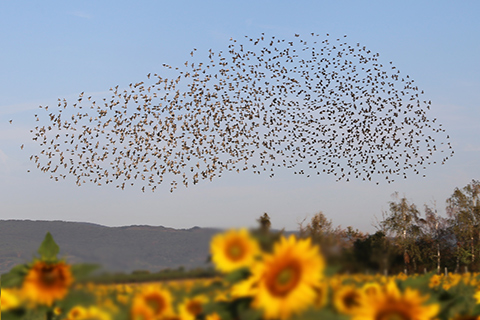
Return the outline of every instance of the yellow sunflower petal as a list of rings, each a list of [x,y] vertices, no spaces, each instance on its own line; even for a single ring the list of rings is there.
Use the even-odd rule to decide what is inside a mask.
[[[275,244],[272,254],[265,254],[262,263],[256,263],[252,269],[252,276],[257,282],[251,290],[253,297],[252,307],[263,310],[264,317],[268,319],[287,319],[292,315],[300,312],[310,306],[314,305],[318,296],[316,289],[320,286],[323,276],[324,262],[318,247],[312,245],[309,239],[304,239],[298,240],[293,235],[288,238],[282,237],[279,243]]]
[[[20,294],[17,290],[13,289],[3,288],[1,289],[0,302],[1,311],[6,311],[18,308],[21,306],[21,301]]]
[[[251,237],[247,229],[242,229],[238,230],[231,230],[228,232],[214,236],[211,242],[211,247],[210,251],[212,256],[212,260],[217,268],[219,270],[223,272],[230,272],[236,269],[244,267],[249,267],[255,260],[261,251],[259,246],[255,239]]]
[[[23,293],[31,302],[50,306],[54,303],[53,302],[64,298],[68,292],[70,286],[73,282],[73,277],[70,270],[70,266],[63,262],[53,263],[48,263],[41,261],[36,261],[33,265],[25,277],[22,288]]]
[[[134,319],[153,319],[170,316],[173,314],[172,303],[172,295],[168,290],[162,287],[154,285],[148,285],[143,287],[141,291],[137,293],[134,297],[131,310],[131,317]]]
[[[430,320],[436,317],[440,309],[439,304],[434,304],[424,305],[429,296],[421,296],[419,292],[408,287],[404,293],[400,292],[394,281],[390,281],[387,285],[383,287],[380,293],[372,295],[363,295],[361,305],[356,311],[352,318],[354,320],[380,320],[397,319],[401,320],[405,319],[424,320]]]
[[[181,305],[179,306],[179,310],[180,318],[184,320],[192,320],[196,319],[196,317],[204,312],[203,309],[203,305],[207,303],[209,299],[205,296],[203,295],[199,295],[192,298],[185,299]]]
[[[354,314],[359,307],[361,303],[362,297],[362,292],[354,286],[350,285],[345,285],[334,292],[334,296],[333,301],[335,307],[340,313],[347,314]]]

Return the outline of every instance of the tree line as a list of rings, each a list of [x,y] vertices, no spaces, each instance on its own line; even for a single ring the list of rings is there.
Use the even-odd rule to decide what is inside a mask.
[[[461,189],[455,188],[453,193],[446,201],[446,216],[440,216],[437,212],[436,202],[431,206],[425,204],[423,212],[414,204],[409,202],[406,197],[399,198],[398,193],[394,193],[394,200],[389,202],[389,208],[375,224],[376,232],[372,234],[365,233],[351,227],[344,228],[340,226],[334,227],[331,221],[321,212],[314,215],[306,226],[304,221],[298,225],[300,236],[311,237],[313,241],[319,244],[329,263],[337,266],[341,271],[346,272],[419,273],[435,271],[439,273],[445,272],[445,267],[449,272],[480,271],[480,234],[479,230],[480,222],[480,180],[473,181]]]

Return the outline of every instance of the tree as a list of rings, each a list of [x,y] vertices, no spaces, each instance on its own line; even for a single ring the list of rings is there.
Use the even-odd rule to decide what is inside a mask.
[[[367,269],[376,271],[377,272],[385,272],[386,275],[388,271],[397,272],[401,269],[402,259],[401,254],[398,253],[398,248],[394,247],[384,232],[377,230],[374,234],[363,237],[356,240],[353,245],[353,261],[349,267],[355,272],[363,272]]]
[[[476,180],[471,180],[473,181],[461,190],[456,188],[450,198],[445,201],[447,205],[446,209],[453,232],[455,235],[457,243],[457,271],[458,271],[460,260],[464,261],[469,258],[471,266],[474,267],[476,260],[476,245],[479,241],[479,235],[478,228],[480,224],[480,203],[479,199],[480,195],[480,181]]]
[[[353,227],[351,226],[346,226],[348,227],[344,230],[342,230],[342,237],[345,238],[346,241],[349,246],[353,246],[354,242],[360,239],[364,239],[368,236],[367,235],[357,229],[353,229]]]
[[[327,219],[327,217],[320,211],[312,217],[310,222],[304,229],[303,225],[303,221],[299,224],[300,234],[303,236],[307,236],[312,238],[312,240],[321,242],[325,238],[333,233],[332,221]]]
[[[434,209],[425,204],[425,219],[420,219],[423,237],[422,237],[420,245],[422,245],[423,255],[431,262],[435,262],[437,271],[437,273],[441,273],[441,262],[442,252],[446,249],[445,247],[449,246],[448,240],[450,239],[448,230],[447,229],[447,220],[437,215],[436,203],[434,203]]]
[[[252,235],[256,238],[260,245],[263,250],[269,252],[272,250],[274,243],[278,241],[285,230],[276,231],[272,232],[271,227],[271,220],[268,214],[265,213],[257,219],[258,224],[259,222],[259,227],[253,230],[252,231]]]
[[[271,221],[269,215],[266,213],[264,213],[258,220],[257,218],[257,222],[259,222],[260,226],[260,231],[263,233],[269,233],[271,226]]]
[[[315,243],[319,245],[324,256],[330,264],[334,264],[338,262],[343,251],[343,248],[345,244],[345,239],[340,225],[334,229],[332,221],[325,216],[321,210],[313,216],[308,224],[304,228],[303,224],[304,220],[299,224],[300,237],[309,237]]]
[[[390,211],[386,213],[386,219],[381,222],[384,228],[394,234],[397,242],[403,250],[404,262],[404,271],[406,271],[408,264],[412,262],[415,270],[417,258],[421,258],[420,253],[415,245],[415,240],[421,234],[421,230],[418,225],[419,217],[419,212],[414,204],[409,204],[406,198],[404,196],[399,202],[389,201]],[[394,193],[394,197],[398,199],[398,193]]]

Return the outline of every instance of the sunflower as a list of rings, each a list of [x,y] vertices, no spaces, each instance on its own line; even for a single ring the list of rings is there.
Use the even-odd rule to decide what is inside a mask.
[[[429,283],[429,287],[431,288],[435,288],[439,286],[440,285],[442,281],[442,276],[440,275],[436,275],[431,276]]]
[[[389,320],[393,319],[398,320],[427,320],[434,319],[440,308],[438,304],[425,305],[424,303],[428,298],[428,296],[421,296],[419,292],[408,287],[402,294],[394,281],[390,281],[379,293],[371,295],[363,295],[361,304],[356,310],[352,318],[354,320]]]
[[[128,319],[135,320],[154,320],[155,318],[151,309],[146,305],[137,303],[138,304],[133,304],[130,309],[130,318]]]
[[[361,300],[362,296],[362,292],[359,289],[352,285],[344,285],[335,290],[333,299],[333,303],[337,311],[344,314],[353,314],[360,305]]]
[[[315,287],[316,294],[316,298],[314,304],[315,307],[319,309],[323,307],[327,304],[328,300],[329,289],[327,283],[323,281],[320,285]]]
[[[376,295],[381,293],[382,288],[380,284],[376,282],[371,282],[364,284],[361,289],[362,293],[366,295]]]
[[[80,306],[75,306],[69,311],[67,320],[111,320],[112,316],[107,312],[95,306],[86,307]]]
[[[22,290],[26,298],[35,303],[51,306],[54,301],[64,298],[68,292],[69,286],[73,283],[73,278],[70,270],[70,266],[63,262],[49,263],[42,261],[36,261],[30,269],[24,279]]]
[[[212,313],[206,316],[205,320],[221,320],[221,318],[218,314],[214,312],[215,313]]]
[[[62,310],[61,308],[57,306],[58,307],[55,307],[53,311],[54,315],[58,316],[61,315],[62,311]]]
[[[212,256],[212,260],[218,269],[223,272],[229,272],[242,267],[249,267],[254,262],[256,257],[261,253],[260,248],[256,240],[252,238],[246,229],[242,229],[238,230],[231,230],[223,234],[218,234],[212,239],[210,251]]]
[[[205,296],[203,295],[199,295],[192,298],[189,298],[185,300],[184,301],[179,307],[179,311],[180,317],[182,320],[192,320],[196,319],[198,315],[202,314],[204,311],[203,305],[207,303],[209,299]]]
[[[252,306],[258,309],[263,309],[265,318],[270,319],[276,318],[287,319],[291,315],[300,312],[309,306],[314,305],[318,298],[317,289],[322,286],[323,271],[325,264],[318,247],[312,245],[310,239],[297,240],[295,236],[291,235],[288,239],[284,237],[277,243],[274,246],[272,254],[265,254],[263,262],[255,264],[252,269],[252,277],[256,284],[251,286],[253,299]]]
[[[233,299],[241,298],[250,297],[254,295],[255,288],[257,287],[258,281],[255,276],[252,276],[244,280],[233,284],[230,290],[230,294]]]
[[[18,290],[6,288],[2,288],[1,290],[0,299],[0,313],[3,312],[21,307],[21,299]]]
[[[171,304],[172,304],[172,298],[171,293],[167,290],[160,287],[150,285],[145,287],[141,292],[134,297],[130,314],[132,319],[157,319],[168,316],[172,315],[173,312]]]
[[[75,306],[68,312],[67,319],[71,320],[80,318],[85,315],[87,311],[85,307],[78,305],[76,306]]]
[[[475,298],[476,304],[480,304],[480,288],[477,288],[477,290],[474,295],[473,297]]]

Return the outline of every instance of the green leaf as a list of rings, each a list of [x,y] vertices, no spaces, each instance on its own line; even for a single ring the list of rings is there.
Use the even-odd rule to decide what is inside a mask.
[[[473,307],[472,315],[476,315],[476,316],[480,315],[480,305],[478,304],[476,305],[475,305],[474,309]]]
[[[57,255],[59,252],[59,247],[55,242],[49,231],[46,235],[38,250],[38,252],[41,256],[42,260],[47,261],[54,261],[57,259]]]
[[[324,272],[324,276],[328,278],[329,277],[331,277],[337,274],[341,268],[340,264],[335,266],[331,265],[326,267]]]
[[[84,306],[88,306],[95,305],[96,301],[96,298],[93,292],[77,291],[70,291],[66,297],[57,304],[64,312],[65,314],[75,306],[81,305]]]
[[[225,275],[224,280],[225,280],[232,283],[239,282],[239,281],[247,279],[250,275],[250,272],[248,268],[240,268]]]
[[[263,311],[250,308],[248,308],[239,311],[238,318],[242,320],[258,320],[262,319],[262,312]]]
[[[100,267],[99,265],[91,264],[75,264],[71,266],[71,270],[74,278],[77,281],[81,281],[83,280],[95,270],[99,269]]]
[[[218,290],[224,290],[224,286],[222,282],[220,281],[215,281],[208,285],[200,285],[196,286],[191,289],[191,295],[195,296],[196,295],[207,294],[213,291]]]
[[[400,287],[404,289],[408,287],[412,288],[419,289],[423,292],[428,292],[430,291],[429,286],[430,279],[435,273],[436,272],[431,272],[424,275],[422,275],[414,277],[409,277],[405,280],[401,282],[400,283]]]
[[[2,288],[15,287],[20,287],[23,282],[23,280],[27,272],[27,269],[25,265],[18,265],[13,268],[7,274],[3,274],[1,277],[1,286]]]
[[[2,315],[3,320],[20,320],[25,319],[25,311],[22,309],[17,309],[19,310],[14,310],[6,312],[6,311],[1,312],[1,317]]]
[[[329,309],[323,309],[317,310],[313,308],[311,308],[300,314],[293,315],[293,316],[289,318],[292,320],[315,320],[319,319],[326,320],[348,320],[351,318],[348,316],[339,314]]]
[[[220,317],[220,319],[225,320],[231,320],[235,319],[233,318],[231,313],[228,308],[230,304],[225,302],[211,302],[204,305],[204,306],[203,310],[205,315],[210,315],[208,314],[217,313]]]
[[[260,320],[262,317],[262,311],[260,310],[251,308],[251,299],[247,299],[243,298],[242,299],[238,299],[234,301],[232,306],[235,310],[235,316],[234,318],[242,320]]]

